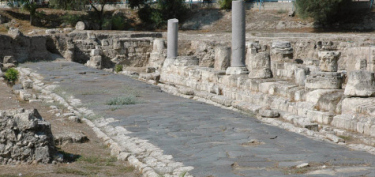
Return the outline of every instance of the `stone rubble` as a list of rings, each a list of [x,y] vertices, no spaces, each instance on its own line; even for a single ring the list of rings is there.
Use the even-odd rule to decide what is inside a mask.
[[[4,110],[0,110],[0,163],[4,165],[8,164],[13,165],[17,164],[45,163],[51,163],[56,153],[56,149],[54,145],[53,136],[51,130],[51,126],[49,123],[42,119],[37,110],[25,110],[21,108],[20,109]]]

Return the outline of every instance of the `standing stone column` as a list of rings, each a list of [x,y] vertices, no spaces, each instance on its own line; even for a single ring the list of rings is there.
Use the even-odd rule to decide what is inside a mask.
[[[167,42],[167,58],[164,62],[164,66],[169,66],[171,63],[172,65],[174,61],[177,57],[178,53],[178,19],[169,19],[168,22]]]
[[[174,58],[174,60],[177,56],[178,46],[178,19],[172,19],[168,20],[168,32],[167,39],[168,41],[167,46],[167,58]]]
[[[243,0],[239,0],[237,1],[232,1],[232,52],[231,65],[226,71],[227,74],[248,74],[248,71],[245,64],[245,39],[246,41],[245,30],[246,23],[245,16],[245,9],[244,2]]]

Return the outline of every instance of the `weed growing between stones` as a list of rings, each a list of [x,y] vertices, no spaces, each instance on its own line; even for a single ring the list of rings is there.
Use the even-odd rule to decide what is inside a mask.
[[[135,97],[133,96],[123,96],[121,97],[116,97],[111,99],[106,102],[107,105],[127,105],[136,104],[136,102],[137,102]]]
[[[118,73],[122,71],[123,71],[123,65],[115,65],[115,72]]]
[[[104,158],[97,156],[83,156],[79,158],[78,157],[78,162],[86,162],[90,164],[94,164],[98,166],[114,166],[114,162],[118,161],[117,160],[117,158],[112,156],[113,157]]]
[[[17,81],[19,76],[19,72],[15,69],[13,68],[8,69],[5,73],[4,76],[4,77],[9,83],[14,84],[15,82],[16,81]]]

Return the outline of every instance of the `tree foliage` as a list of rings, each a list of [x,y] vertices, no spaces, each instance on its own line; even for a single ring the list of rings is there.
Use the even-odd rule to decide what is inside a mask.
[[[317,22],[319,22],[325,24],[333,23],[338,21],[343,16],[346,11],[350,9],[349,6],[351,0],[296,0],[295,4],[296,6],[296,10],[298,15],[303,18],[308,18],[308,17],[312,18]]]
[[[171,19],[175,18],[179,20],[179,22],[181,22],[185,21],[189,12],[189,10],[184,2],[186,1],[184,0],[159,0],[155,7],[150,6],[146,4],[138,12],[138,14],[141,20],[146,23],[151,23],[156,27],[162,27],[166,25],[168,20]],[[139,0],[134,0],[137,1]]]

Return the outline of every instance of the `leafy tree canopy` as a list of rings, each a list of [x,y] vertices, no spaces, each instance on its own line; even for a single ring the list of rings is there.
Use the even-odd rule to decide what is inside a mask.
[[[352,0],[296,0],[295,4],[296,6],[297,13],[300,17],[304,18],[308,18],[308,17],[312,18],[317,22],[324,23],[322,24],[327,24],[336,22],[342,18],[346,11],[350,9],[349,5],[351,1]]]

